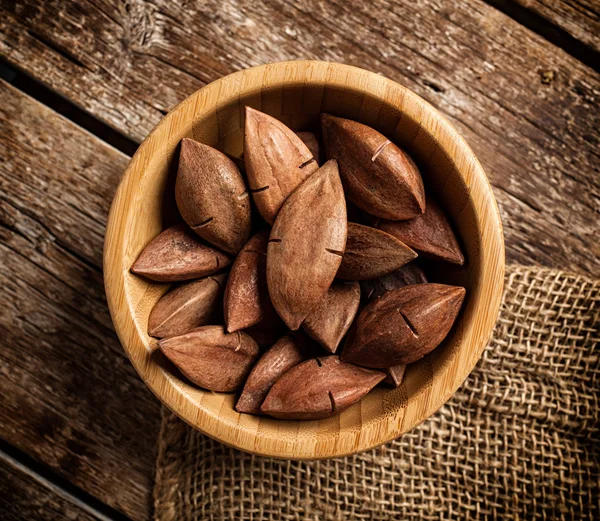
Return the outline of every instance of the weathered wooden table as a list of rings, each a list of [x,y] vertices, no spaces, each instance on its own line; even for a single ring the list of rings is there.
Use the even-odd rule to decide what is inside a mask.
[[[447,115],[476,151],[492,183],[502,212],[509,261],[541,264],[600,275],[600,74],[600,3],[596,0],[473,0],[367,1],[269,0],[265,2],[236,0],[176,1],[160,0],[3,0],[0,21],[1,82],[0,209],[0,372],[0,518],[5,519],[149,519],[152,514],[151,490],[161,407],[130,366],[113,331],[105,301],[102,278],[103,232],[112,195],[135,147],[173,105],[207,83],[233,71],[265,62],[302,58],[341,61],[377,71],[413,89]]]

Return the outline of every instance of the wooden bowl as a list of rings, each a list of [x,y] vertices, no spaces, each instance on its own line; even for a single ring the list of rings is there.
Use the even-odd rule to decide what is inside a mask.
[[[502,228],[497,205],[485,173],[468,145],[437,110],[406,88],[378,74],[342,64],[311,61],[297,61],[263,65],[226,76],[191,95],[168,114],[147,137],[133,157],[117,191],[109,216],[104,255],[105,287],[112,318],[123,347],[144,381],[163,403],[191,426],[219,441],[245,451],[281,458],[328,458],[356,453],[394,439],[422,422],[449,399],[476,364],[490,336],[497,319],[502,294],[505,257]],[[243,148],[244,108],[247,104],[276,117],[295,130],[319,129],[319,114],[325,112],[359,121],[377,129],[411,154],[421,169],[427,187],[438,195],[458,234],[468,262],[461,268],[445,265],[435,280],[463,285],[468,289],[465,303],[454,328],[441,346],[408,368],[403,384],[397,389],[377,388],[349,409],[326,420],[298,422],[256,417],[234,411],[235,395],[208,392],[188,384],[156,350],[157,341],[147,335],[148,315],[166,287],[131,274],[129,269],[147,243],[172,222],[175,209],[173,190],[180,140],[186,136],[210,145],[240,159]]]

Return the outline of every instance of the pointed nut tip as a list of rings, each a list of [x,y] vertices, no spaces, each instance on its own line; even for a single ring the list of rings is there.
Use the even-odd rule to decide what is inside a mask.
[[[191,153],[191,148],[205,147],[208,146],[204,144],[191,138],[184,137],[181,141],[181,151],[184,152],[190,151]]]
[[[271,408],[271,400],[269,400],[269,396],[268,393],[261,405],[260,404],[259,410],[264,413],[269,415],[272,411],[273,413],[275,409]]]
[[[321,116],[321,125],[324,127],[330,127],[335,123],[336,117],[331,115],[331,114],[326,113],[322,113]]]
[[[245,106],[245,114],[246,118],[250,117],[251,119],[253,118],[255,119],[259,117],[264,114],[260,111],[250,106]]]
[[[239,403],[243,401],[243,393],[238,400],[234,408],[236,412],[241,413],[255,414],[259,411],[257,410],[253,410],[247,407],[245,407],[243,403]]]
[[[452,262],[460,266],[463,266],[465,261],[464,255],[459,251],[458,251],[453,255]]]
[[[288,328],[292,331],[297,331],[300,327],[308,315],[299,317],[297,314],[287,314],[284,318],[281,314],[280,317]]]

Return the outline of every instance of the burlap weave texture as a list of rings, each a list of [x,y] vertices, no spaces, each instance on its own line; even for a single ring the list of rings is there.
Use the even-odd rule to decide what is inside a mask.
[[[277,460],[249,455],[224,446],[191,429],[165,409],[159,445],[155,494],[155,513],[157,521],[252,520],[356,520],[525,519],[572,520],[600,518],[600,368],[598,344],[600,337],[600,282],[582,276],[538,268],[512,266],[507,269],[506,288],[499,322],[479,364],[456,394],[437,413],[408,434],[384,446],[351,457],[313,462]]]

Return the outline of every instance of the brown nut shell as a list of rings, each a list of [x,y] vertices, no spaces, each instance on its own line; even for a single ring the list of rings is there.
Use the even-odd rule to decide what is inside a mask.
[[[261,215],[269,224],[273,224],[281,207],[290,194],[308,177],[319,168],[309,149],[293,131],[275,118],[250,107],[246,107],[244,154],[247,178],[253,198]]]
[[[307,317],[303,323],[303,328],[307,334],[322,345],[331,353],[335,353],[341,340],[350,327],[358,310],[360,302],[360,285],[356,282],[350,282],[344,283],[334,282],[318,305]]]
[[[378,228],[394,236],[424,256],[434,259],[448,262],[460,265],[464,265],[464,256],[448,220],[437,202],[433,198],[428,198],[425,213],[413,219],[402,221],[380,221]]]
[[[328,114],[322,114],[321,118],[323,137],[327,158],[338,160],[341,178],[349,200],[357,206],[375,216],[388,219],[409,219],[422,214],[425,208],[425,197],[423,183],[418,168],[408,155],[384,136],[372,128],[352,120],[335,117]]]
[[[336,275],[339,278],[347,280],[365,280],[377,278],[392,272],[417,257],[416,253],[401,241],[389,234],[375,228],[354,223],[348,223],[348,233],[345,252],[340,266]]]
[[[344,194],[335,161],[329,161],[298,187],[281,208],[270,234],[267,257],[267,284],[272,303],[280,316],[291,330],[297,330],[306,317],[318,304],[329,288],[339,267],[344,252],[347,232],[347,220]]]
[[[183,223],[171,227],[164,231],[152,240],[143,250],[131,268],[131,272],[155,281],[166,282],[189,280],[213,274],[227,266],[231,263],[231,259],[224,253],[203,243]]]
[[[268,292],[266,277],[266,263],[267,247],[269,236],[269,230],[263,230],[252,237],[244,246],[233,263],[227,282],[224,298],[224,317],[228,332],[244,329],[259,323],[271,310],[272,306]]]
[[[273,417],[292,420],[312,420],[325,418],[341,411],[354,404],[386,377],[384,373],[366,369],[342,361],[335,355],[308,360],[287,371],[272,387],[262,405],[261,411]]]
[[[240,389],[259,354],[258,345],[251,337],[242,332],[226,333],[222,326],[204,326],[189,333],[162,340],[158,343],[161,350],[193,384],[209,390],[219,392],[232,392]]]
[[[166,293],[156,304],[150,314],[148,322],[148,334],[153,337],[162,338],[180,335],[207,324],[214,318],[220,304],[220,300],[227,277],[225,274],[217,274],[183,284]]]
[[[260,414],[260,407],[272,386],[284,373],[305,359],[303,352],[295,339],[287,334],[278,341],[261,356],[252,369],[247,379],[242,392],[235,407],[237,411],[241,413]]]
[[[348,336],[342,355],[342,360],[371,368],[387,368],[400,364],[409,364],[421,358],[439,345],[449,332],[460,310],[465,294],[463,287],[429,283],[407,286],[389,292],[367,305],[358,316]]]
[[[193,231],[208,242],[221,249],[230,253],[237,253],[248,239],[251,225],[251,216],[249,196],[243,179],[237,167],[227,156],[212,147],[185,137],[181,143],[181,149],[175,191],[177,206],[183,218]]]

